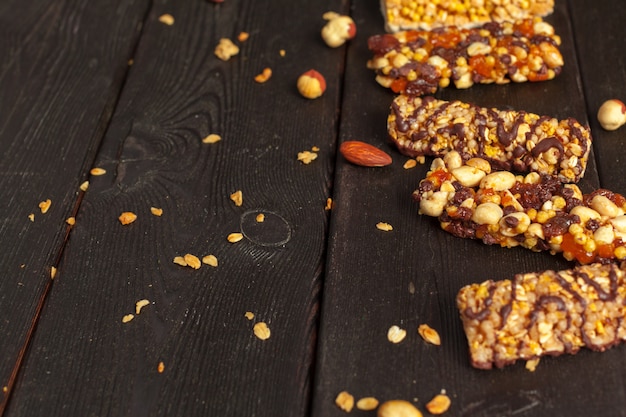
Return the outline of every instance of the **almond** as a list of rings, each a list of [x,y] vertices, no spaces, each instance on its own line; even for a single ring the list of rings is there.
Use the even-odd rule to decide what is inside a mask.
[[[346,141],[340,145],[340,151],[346,160],[356,165],[368,167],[378,167],[390,165],[392,163],[392,159],[390,155],[374,146],[364,142],[358,141]]]

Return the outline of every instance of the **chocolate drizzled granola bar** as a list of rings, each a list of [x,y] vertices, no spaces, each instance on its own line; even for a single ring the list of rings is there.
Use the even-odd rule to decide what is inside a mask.
[[[445,156],[434,160],[426,177],[412,195],[420,203],[420,213],[438,218],[443,229],[456,236],[481,240],[487,244],[496,244],[506,247],[520,246],[537,251],[548,251],[562,254],[567,260],[575,260],[582,264],[597,262],[604,263],[626,260],[626,197],[602,188],[584,196],[576,184],[562,184],[552,176],[533,173],[523,176],[506,171],[492,171],[489,163],[485,159],[473,158],[464,163],[458,152],[452,151]]]
[[[518,274],[513,279],[495,282],[491,280],[461,288],[457,296],[457,303],[469,347],[471,363],[475,368],[490,369],[494,366],[501,367],[519,360],[528,360],[547,355],[576,354],[581,347],[602,351],[626,340],[626,268],[624,262],[620,265],[593,263],[568,270]]]
[[[367,66],[375,71],[377,83],[395,92],[416,95],[432,94],[439,88],[447,87],[452,83],[459,89],[468,88],[476,83],[486,84],[490,83],[503,84],[511,82],[543,81],[552,79],[561,72],[564,62],[559,49],[561,38],[555,34],[552,26],[539,18],[513,22],[487,23],[478,28],[464,29],[452,26],[429,31],[407,31],[373,36],[368,39],[368,46],[374,57],[368,61]]]
[[[441,156],[455,149],[464,161],[474,157],[487,159],[495,169],[523,172],[535,172],[557,176],[561,182],[576,182],[584,175],[592,140],[590,130],[572,118],[561,120],[522,111],[511,111],[486,108],[459,101],[441,101],[430,96],[416,97],[403,94],[396,97],[392,103],[387,124],[389,137],[403,154],[413,157],[422,155]]]

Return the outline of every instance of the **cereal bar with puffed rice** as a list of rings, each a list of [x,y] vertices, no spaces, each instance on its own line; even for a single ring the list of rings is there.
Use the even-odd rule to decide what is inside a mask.
[[[499,368],[520,360],[533,360],[547,355],[576,354],[582,346],[597,351],[603,351],[626,340],[626,265],[593,263],[567,270],[519,274],[512,279],[495,282],[491,280],[463,287],[459,292],[456,299],[469,347],[471,365],[481,369],[491,369],[494,365]]]
[[[458,151],[464,162],[476,156],[488,160],[495,169],[537,173],[553,175],[563,182],[578,182],[584,175],[592,142],[591,131],[572,118],[560,120],[523,111],[505,110],[480,107],[476,105],[459,101],[441,101],[430,96],[416,97],[402,94],[396,97],[392,103],[387,123],[389,137],[403,154],[413,157],[422,155],[441,156],[452,150]]]
[[[374,70],[379,84],[395,92],[416,95],[432,94],[439,88],[445,88],[451,84],[460,89],[468,88],[475,84],[505,84],[510,82],[543,81],[555,78],[562,70],[564,61],[559,48],[561,41],[551,25],[538,18],[515,22],[487,23],[478,28],[462,29],[453,26],[429,31],[405,31],[392,34],[375,35],[368,39],[368,47],[374,56],[367,62],[368,68]]]
[[[546,16],[552,13],[554,9],[554,0],[440,0],[436,1],[430,0],[381,0],[381,9],[385,22],[385,29],[390,32],[415,29],[430,30],[444,26],[472,27],[493,21],[497,22],[512,21],[538,16]]]
[[[606,263],[626,260],[626,197],[603,188],[584,195],[576,184],[563,184],[552,176],[535,173],[517,176],[508,171],[492,171],[492,166],[485,159],[473,158],[464,163],[458,152],[452,151],[442,158],[435,158],[428,173],[413,193],[413,198],[418,201],[420,214],[437,217],[442,228],[455,236],[480,240],[486,244],[507,247],[521,246],[536,251],[549,251],[554,254],[561,253],[568,260],[574,260],[581,264],[587,264],[595,262]]]

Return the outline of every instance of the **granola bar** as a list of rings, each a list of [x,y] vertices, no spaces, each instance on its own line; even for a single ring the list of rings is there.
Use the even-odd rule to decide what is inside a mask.
[[[392,32],[409,29],[419,29],[430,30],[437,27],[454,25],[465,27],[471,27],[491,21],[501,22],[519,20],[536,16],[545,16],[553,12],[555,0],[441,0],[437,1],[425,0],[381,0],[381,8],[385,21],[386,30]]]
[[[373,55],[366,65],[375,71],[377,83],[397,93],[405,92],[412,95],[432,94],[439,88],[445,88],[452,83],[459,89],[470,88],[474,83],[486,84],[490,83],[503,84],[511,82],[543,81],[552,79],[561,72],[564,61],[559,49],[561,41],[551,25],[539,18],[513,22],[487,23],[478,28],[464,29],[452,26],[429,31],[405,31],[392,34],[375,35],[368,39],[368,46]]]
[[[626,265],[593,263],[566,270],[519,274],[512,279],[495,282],[491,280],[466,286],[459,291],[456,299],[469,347],[471,364],[477,368],[488,369],[505,366],[519,360],[529,360],[548,355],[575,354],[583,347],[598,351],[603,351],[626,340]]]
[[[496,169],[523,172],[535,172],[556,176],[563,182],[576,182],[584,175],[592,140],[590,129],[583,126],[573,118],[563,120],[522,111],[502,110],[481,107],[466,102],[437,100],[431,96],[414,97],[403,94],[396,97],[392,103],[387,124],[389,137],[403,154],[413,157],[422,155],[441,156],[452,150],[458,151],[464,161],[474,157],[487,159]]]
[[[549,251],[555,254],[562,253],[565,258],[583,264],[626,260],[626,197],[603,188],[584,195],[576,184],[562,184],[552,176],[533,173],[523,176],[506,171],[491,171],[491,166],[485,159],[475,158],[463,163],[458,152],[454,151],[434,160],[426,177],[412,195],[420,203],[420,213],[438,218],[443,229],[457,237],[477,239],[487,244],[496,244],[506,248],[520,246],[536,251]]]

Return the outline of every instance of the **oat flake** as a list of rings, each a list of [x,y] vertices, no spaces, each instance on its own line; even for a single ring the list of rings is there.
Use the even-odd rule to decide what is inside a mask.
[[[209,134],[209,135],[202,139],[202,142],[206,144],[213,144],[218,142],[222,139],[220,135],[214,134]]]
[[[123,323],[127,323],[134,319],[134,315],[132,314],[128,314],[124,316],[123,315],[122,321]]]
[[[218,265],[218,259],[213,255],[207,255],[202,258],[202,263],[206,264],[213,267],[217,267]]]
[[[342,410],[348,413],[351,412],[354,406],[354,397],[350,393],[346,391],[341,391],[337,396],[335,400],[335,404]]]
[[[389,328],[387,335],[388,340],[393,343],[397,344],[404,340],[407,334],[406,330],[402,329],[398,326],[394,325]]]
[[[199,258],[194,255],[190,254],[185,254],[183,258],[187,265],[188,266],[194,269],[199,269],[201,266],[201,262]]]
[[[158,217],[162,216],[163,212],[163,209],[154,207],[151,207],[150,210],[153,215]]]
[[[388,223],[384,222],[380,222],[376,224],[377,229],[378,229],[382,231],[392,231],[393,229],[393,227]]]
[[[365,411],[370,411],[375,409],[378,407],[379,401],[374,397],[366,397],[359,399],[356,404],[357,409]]]

